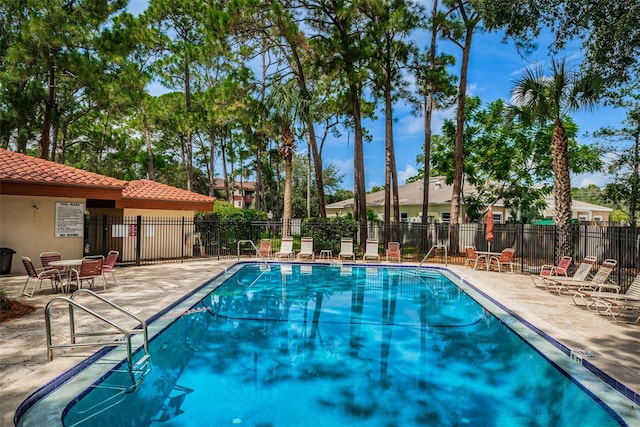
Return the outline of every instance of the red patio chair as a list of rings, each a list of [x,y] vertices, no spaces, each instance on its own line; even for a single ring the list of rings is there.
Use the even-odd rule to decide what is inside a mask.
[[[475,270],[478,266],[480,264],[486,265],[487,261],[486,255],[479,255],[475,246],[467,246],[465,249],[466,257],[465,261],[464,266],[470,266],[472,265]]]
[[[43,280],[49,280],[51,283],[52,289],[55,293],[57,286],[64,290],[63,282],[63,278],[59,270],[56,268],[51,267],[47,268],[35,268],[32,261],[29,257],[22,256],[22,262],[27,272],[27,279],[23,287],[22,294],[27,296],[32,297],[35,291],[37,284],[41,290]],[[35,280],[30,294],[25,293],[26,288],[31,280]]]
[[[89,257],[84,257],[78,271],[72,268],[68,283],[75,282],[78,290],[82,288],[82,283],[87,282],[91,290],[95,282],[95,278],[102,276],[102,268],[104,264],[104,257],[100,255],[101,256]],[[106,291],[106,284],[105,289]]]
[[[511,272],[513,272],[513,265],[512,261],[515,251],[513,248],[506,248],[501,252],[500,256],[491,256],[489,259],[489,269],[493,266],[497,267],[499,272],[501,272],[504,266],[509,266]]]
[[[119,255],[119,251],[112,250],[108,253],[103,265],[102,270],[102,274],[105,286],[105,290],[108,283],[106,277],[106,273],[110,273],[114,281],[114,285],[118,284],[117,283],[116,278],[114,273],[114,269]]]

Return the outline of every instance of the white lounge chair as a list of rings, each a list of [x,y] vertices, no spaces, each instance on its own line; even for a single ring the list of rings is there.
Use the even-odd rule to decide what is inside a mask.
[[[280,251],[274,253],[274,259],[283,259],[281,258],[291,259],[294,257],[293,246],[293,238],[289,236],[285,237],[282,237]]]
[[[531,276],[534,286],[546,289],[547,291],[549,286],[556,286],[561,281],[586,281],[591,271],[597,260],[595,256],[586,256],[576,270],[573,276],[569,277],[553,277],[550,275],[544,274],[536,275]],[[535,281],[537,279],[543,279],[540,283]]]
[[[341,247],[340,252],[338,255],[338,260],[342,260],[343,258],[355,260],[355,255],[353,251],[353,239],[351,238],[342,238],[341,241]]]
[[[575,290],[572,295],[572,299],[576,305],[585,306],[590,310],[600,312],[604,314],[616,305],[626,301],[636,302],[640,302],[640,273],[635,278],[625,293],[582,290]]]
[[[309,237],[301,237],[301,249],[297,255],[297,259],[301,260],[303,258],[311,258],[311,260],[315,260],[315,255],[313,247],[313,238]]]
[[[572,278],[545,278],[549,283],[546,289],[552,292],[569,294],[574,290],[583,290],[602,291],[606,289],[617,291],[619,290],[619,285],[609,284],[605,283],[613,271],[618,261],[611,259],[606,259],[598,271],[591,280],[568,280]]]
[[[367,239],[366,243],[365,252],[363,256],[363,261],[367,260],[368,259],[373,259],[378,261],[379,263],[380,259],[380,256],[378,252],[378,248],[379,242],[377,239]]]

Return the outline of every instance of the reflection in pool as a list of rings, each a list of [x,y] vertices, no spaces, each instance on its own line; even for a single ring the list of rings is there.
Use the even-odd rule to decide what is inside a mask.
[[[120,392],[125,374],[109,375],[65,408],[64,425],[136,426],[149,425],[210,426],[231,425],[266,426],[365,426],[464,425],[482,426],[559,425],[603,426],[625,424],[541,355],[437,270],[415,275],[413,269],[331,265],[271,265],[270,269],[251,264],[232,271],[224,283],[185,311],[170,311],[163,317],[171,323],[151,341],[152,368],[138,389],[130,393]]]

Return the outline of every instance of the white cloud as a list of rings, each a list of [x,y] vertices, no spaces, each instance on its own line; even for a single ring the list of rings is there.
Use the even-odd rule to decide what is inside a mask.
[[[582,174],[572,177],[572,187],[576,187],[581,188],[586,187],[590,185],[595,185],[601,188],[611,181],[611,177],[602,173],[590,173],[588,174]]]
[[[404,170],[400,171],[398,171],[398,177],[399,185],[404,185],[407,179],[411,177],[416,175],[418,171],[417,170],[416,168],[412,166],[407,164]]]

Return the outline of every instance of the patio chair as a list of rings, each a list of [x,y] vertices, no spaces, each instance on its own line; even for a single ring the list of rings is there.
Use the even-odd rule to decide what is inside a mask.
[[[379,242],[377,239],[367,239],[365,248],[365,252],[363,256],[363,261],[368,259],[372,259],[380,261],[380,256],[378,252],[378,248]]]
[[[312,261],[315,260],[315,255],[313,247],[313,237],[301,237],[301,249],[297,255],[297,259],[301,260],[303,258],[311,258]]]
[[[567,272],[572,262],[572,257],[568,256],[563,256],[559,261],[557,266],[548,264],[542,265],[539,275],[542,277],[557,276],[561,275],[567,277]]]
[[[465,251],[466,257],[464,265],[466,267],[472,264],[474,269],[477,269],[478,265],[481,264],[487,265],[487,256],[484,254],[478,254],[477,250],[475,246],[466,246]]]
[[[64,266],[51,266],[49,262],[56,261],[61,261],[62,259],[61,254],[56,251],[50,251],[46,252],[43,252],[39,255],[43,269],[48,269],[50,268],[59,270],[62,277],[66,279],[66,270]]]
[[[609,278],[617,263],[617,261],[612,259],[606,259],[600,267],[597,272],[591,280],[575,280],[575,275],[571,278],[561,278],[557,277],[544,279],[549,282],[546,289],[559,294],[568,294],[575,290],[583,290],[602,291],[606,289],[612,290],[618,292],[620,288],[618,285],[605,283]]]
[[[52,289],[55,293],[57,286],[64,290],[63,283],[63,279],[62,275],[58,269],[53,267],[45,268],[36,268],[30,258],[22,255],[21,259],[27,273],[27,279],[23,287],[22,295],[32,297],[35,291],[37,285],[40,290],[44,280],[49,280],[51,283]],[[25,291],[29,283],[32,280],[34,280],[33,287],[28,295]]]
[[[355,261],[355,255],[353,251],[353,239],[351,238],[342,238],[341,241],[341,245],[340,252],[338,255],[338,260],[341,260],[343,258],[351,259]]]
[[[508,266],[511,272],[513,273],[513,262],[512,262],[515,251],[515,249],[511,248],[504,248],[499,256],[493,256],[489,257],[488,264],[488,270],[493,266],[497,266],[498,272],[501,272],[504,266]]]
[[[579,290],[573,291],[572,298],[575,305],[587,307],[590,311],[597,311],[603,314],[607,314],[614,306],[626,301],[640,301],[640,273],[633,280],[626,292],[622,293],[611,291],[601,291]]]
[[[271,239],[261,239],[259,248],[257,249],[256,253],[256,257],[269,258],[272,256],[272,243]]]
[[[280,251],[274,253],[274,258],[279,259],[283,258],[290,259],[294,257],[293,246],[293,238],[289,236],[285,237],[282,237]]]
[[[394,260],[394,259],[398,261],[398,263],[401,263],[401,258],[400,243],[398,242],[388,242],[387,248],[386,251],[386,261]]]
[[[105,286],[105,290],[108,283],[106,276],[107,273],[110,273],[114,281],[114,285],[118,284],[117,283],[114,271],[117,260],[119,256],[119,251],[111,250],[107,255],[102,268],[102,274]]]
[[[83,283],[88,283],[91,290],[93,287],[95,282],[95,278],[102,276],[102,268],[104,264],[104,256],[98,256],[84,257],[78,270],[72,268],[68,281],[70,287],[71,282],[75,282],[77,289],[81,289]],[[104,288],[106,291],[106,284]]]

